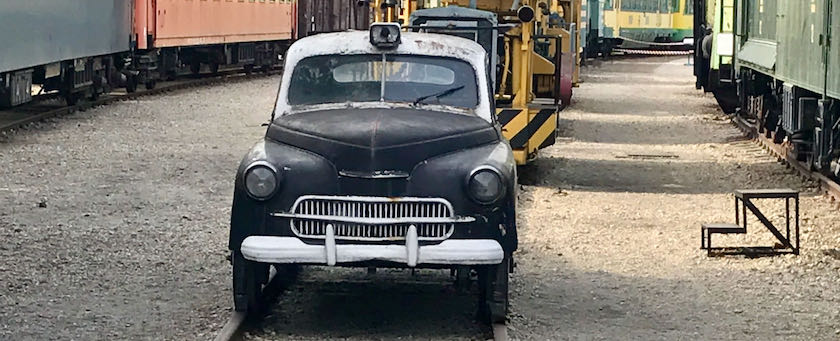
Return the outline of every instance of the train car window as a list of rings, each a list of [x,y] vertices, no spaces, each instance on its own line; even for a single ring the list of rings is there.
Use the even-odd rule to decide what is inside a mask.
[[[693,15],[694,13],[694,0],[686,0],[685,9],[684,8],[684,13],[688,15]]]

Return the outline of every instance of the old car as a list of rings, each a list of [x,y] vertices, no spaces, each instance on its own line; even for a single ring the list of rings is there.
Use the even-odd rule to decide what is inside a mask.
[[[276,103],[266,134],[244,157],[236,175],[229,244],[232,253],[234,305],[237,311],[257,311],[262,303],[261,288],[267,282],[270,266],[302,265],[455,269],[460,279],[476,273],[479,290],[479,313],[494,321],[504,320],[507,307],[508,275],[513,267],[512,256],[517,247],[515,212],[516,169],[510,145],[503,136],[496,118],[486,51],[479,45],[464,38],[427,33],[402,32],[397,24],[373,24],[369,30],[322,34],[302,39],[290,46]]]

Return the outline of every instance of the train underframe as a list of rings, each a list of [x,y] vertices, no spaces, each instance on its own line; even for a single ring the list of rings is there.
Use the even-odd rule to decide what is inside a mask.
[[[840,176],[840,164],[837,160],[840,156],[840,106],[838,100],[774,78],[753,69],[741,67],[737,87],[738,102],[740,106],[739,115],[755,121],[758,131],[778,144],[784,144],[796,159],[803,162],[811,169],[836,177]]]
[[[147,89],[153,89],[160,80],[174,80],[182,70],[188,69],[194,74],[199,74],[205,64],[211,73],[217,73],[220,66],[241,66],[248,73],[255,69],[268,70],[280,62],[280,57],[291,42],[285,41],[262,42],[236,43],[204,46],[149,49],[109,55],[88,57],[42,65],[27,69],[0,73],[0,107],[13,107],[31,101],[33,86],[40,86],[39,92],[58,92],[66,101],[68,105],[75,105],[81,98],[95,99],[101,94],[110,92],[113,88],[125,88],[127,92],[134,92],[141,84]]]

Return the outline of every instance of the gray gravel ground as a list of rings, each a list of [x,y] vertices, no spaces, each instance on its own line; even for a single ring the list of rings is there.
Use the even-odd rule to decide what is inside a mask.
[[[740,135],[719,113],[712,98],[695,91],[683,57],[612,61],[585,70],[586,82],[575,92],[575,103],[562,114],[566,138],[544,152],[534,165],[521,169],[519,265],[512,279],[511,336],[516,339],[781,339],[838,340],[840,329],[840,215],[806,183]],[[0,246],[0,339],[210,339],[228,316],[230,304],[230,267],[226,260],[227,225],[233,174],[241,156],[262,134],[279,78],[273,77],[112,104],[7,135],[0,146],[0,234],[5,242]],[[486,339],[487,328],[473,323],[474,298],[454,292],[447,272],[380,271],[372,276],[359,269],[310,268],[285,290],[264,322],[250,330],[249,340],[293,339]],[[699,249],[699,223],[732,220],[732,189],[782,186],[803,189],[803,255],[748,259],[742,257],[708,258]],[[717,238],[721,245],[771,245],[773,237],[753,222],[749,235]],[[763,207],[777,219],[781,206],[768,202]],[[660,155],[639,158],[633,154]]]
[[[188,90],[116,103],[6,134],[0,146],[0,253],[0,340],[69,340],[210,339],[226,320],[231,302],[226,246],[233,177],[240,158],[265,131],[259,124],[268,120],[279,77]]]
[[[514,277],[512,336],[518,339],[779,339],[840,340],[840,224],[838,212],[823,198],[812,191],[814,184],[805,182],[751,142],[743,140],[736,129],[722,117],[712,98],[694,90],[690,67],[683,66],[685,59],[656,58],[608,62],[586,71],[586,81],[575,93],[575,104],[563,114],[566,142],[550,149],[523,175],[519,214],[522,225],[518,272]],[[802,255],[749,259],[741,257],[707,258],[699,248],[699,229],[702,222],[734,222],[732,190],[740,188],[767,188],[788,187],[803,190]],[[772,235],[753,220],[748,235],[719,237],[714,243],[721,246],[773,246]],[[779,219],[782,205],[761,203],[771,217]],[[630,155],[663,155],[668,157],[635,158]]]

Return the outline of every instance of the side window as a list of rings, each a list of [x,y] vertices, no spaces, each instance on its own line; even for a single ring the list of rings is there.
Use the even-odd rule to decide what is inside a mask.
[[[688,15],[693,15],[694,13],[694,0],[685,0],[685,8],[684,13]]]

